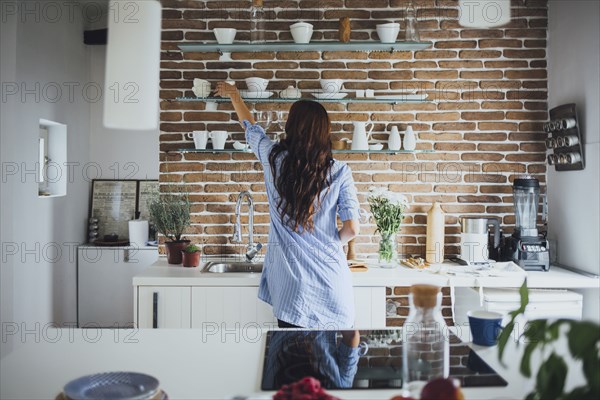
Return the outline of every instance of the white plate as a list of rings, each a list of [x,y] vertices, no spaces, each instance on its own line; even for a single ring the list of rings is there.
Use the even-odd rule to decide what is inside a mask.
[[[84,376],[70,382],[62,389],[67,398],[74,400],[92,400],[100,398],[114,400],[144,400],[153,397],[158,391],[159,383],[157,379],[151,376],[145,374],[128,372],[110,372]]]
[[[255,91],[241,90],[239,94],[243,97],[241,98],[252,99],[263,99],[271,97],[274,93],[275,92],[269,91],[261,91],[263,92]]]
[[[346,97],[348,93],[343,93],[340,92],[336,93],[312,93],[313,96],[318,99],[342,99]]]

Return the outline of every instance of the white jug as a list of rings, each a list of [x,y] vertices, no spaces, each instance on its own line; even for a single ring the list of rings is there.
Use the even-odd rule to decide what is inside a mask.
[[[412,128],[413,127],[409,125],[406,129],[404,137],[404,149],[407,150],[412,151],[416,149],[416,140],[417,142],[416,136]]]
[[[392,126],[391,131],[388,138],[388,149],[393,151],[397,151],[401,149],[402,145],[401,139],[397,126]]]
[[[369,136],[374,125],[369,123],[370,127],[367,134],[366,122],[358,121],[353,122],[354,128],[352,139],[351,150],[365,150],[365,151],[369,149]]]

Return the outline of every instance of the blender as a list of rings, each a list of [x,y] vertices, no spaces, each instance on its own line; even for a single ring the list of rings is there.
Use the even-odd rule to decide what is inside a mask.
[[[537,213],[539,201],[540,186],[538,180],[528,176],[516,178],[513,185],[513,193],[516,223],[514,233],[505,242],[505,259],[514,262],[525,270],[540,271],[549,271],[549,253],[548,242],[545,236],[538,233],[537,226]]]

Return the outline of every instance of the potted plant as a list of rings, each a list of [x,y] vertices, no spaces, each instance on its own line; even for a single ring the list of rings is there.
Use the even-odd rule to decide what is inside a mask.
[[[148,205],[150,216],[158,232],[165,236],[166,240],[165,245],[168,263],[171,264],[182,264],[182,251],[191,241],[182,239],[182,236],[185,230],[190,224],[190,203],[187,195],[162,194],[150,200]]]
[[[201,249],[197,245],[191,244],[187,246],[182,250],[183,267],[193,268],[198,266],[200,261]]]
[[[368,200],[377,228],[377,232],[381,235],[378,254],[379,258],[379,263],[381,267],[394,268],[398,263],[398,257],[396,236],[400,229],[401,223],[404,217],[404,211],[408,206],[408,202],[405,196],[380,188],[370,188],[370,193]]]

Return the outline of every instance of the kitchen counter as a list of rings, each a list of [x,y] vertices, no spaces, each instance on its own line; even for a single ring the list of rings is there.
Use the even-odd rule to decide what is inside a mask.
[[[159,379],[162,388],[173,399],[230,399],[234,396],[255,394],[262,399],[269,399],[273,393],[260,392],[266,331],[250,328],[209,333],[198,330],[83,330],[78,329],[62,330],[48,329],[43,332],[44,340],[38,340],[31,334],[11,353],[1,360],[0,398],[5,399],[53,399],[67,382],[83,375],[109,371],[134,371],[150,374]],[[496,347],[485,348],[473,346],[479,355],[509,382],[508,387],[478,388],[464,388],[466,399],[521,399],[532,387],[532,381],[524,379],[518,372],[518,363],[510,362],[507,370],[498,364]],[[389,399],[401,390],[364,390],[329,391],[343,399]],[[516,347],[512,341],[506,349],[505,360],[516,360],[524,346]],[[459,336],[468,341],[468,330],[451,328]],[[569,380],[578,379],[577,374],[569,374]],[[568,386],[579,383],[569,381]],[[531,364],[536,366],[536,356]]]
[[[418,271],[402,266],[391,269],[382,268],[374,264],[370,264],[367,272],[353,272],[353,283],[355,287],[400,286],[408,286],[418,283],[427,283],[442,286],[467,287],[520,287],[526,275],[529,288],[600,288],[600,280],[582,275],[553,265],[548,272],[523,272],[502,276],[477,277],[471,276],[454,276],[447,273],[462,267],[452,263],[443,263],[442,268],[443,273],[432,273],[424,270]],[[206,257],[203,264],[195,268],[185,268],[168,264],[165,257],[160,257],[156,263],[133,278],[133,285],[139,286],[258,286],[260,281],[260,273],[205,273],[201,271],[206,262],[227,259],[215,257]]]

